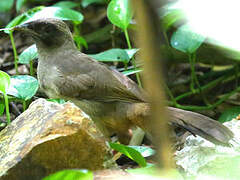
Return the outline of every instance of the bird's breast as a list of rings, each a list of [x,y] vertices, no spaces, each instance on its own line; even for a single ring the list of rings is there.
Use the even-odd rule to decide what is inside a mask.
[[[40,61],[39,62],[37,70],[38,82],[39,80],[40,87],[46,94],[49,98],[61,98],[58,92],[57,85],[54,83],[56,82],[55,79],[59,76],[59,72],[56,66],[51,64]]]

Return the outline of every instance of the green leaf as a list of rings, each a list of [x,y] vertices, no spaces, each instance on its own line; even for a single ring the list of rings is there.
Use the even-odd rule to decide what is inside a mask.
[[[75,22],[73,23],[80,24],[83,20],[83,16],[80,12],[72,10],[67,8],[55,7],[48,7],[41,6],[33,8],[22,14],[13,19],[6,27],[7,28],[11,28],[23,23],[28,20],[30,21],[31,20],[42,18],[56,18],[64,20],[70,20]],[[9,34],[9,30],[5,30],[4,32]]]
[[[106,0],[82,0],[81,3],[82,7],[84,7],[84,8],[91,4],[95,3],[100,4],[105,4],[106,2]]]
[[[91,171],[85,170],[64,170],[57,172],[42,179],[45,180],[93,180],[93,173]]]
[[[81,47],[82,44],[86,49],[88,49],[88,45],[85,39],[81,36],[74,36],[74,41],[76,42],[77,46],[77,47]]]
[[[139,49],[135,48],[136,49],[125,49],[125,50],[127,53],[130,59],[136,54],[137,51],[138,53]]]
[[[10,84],[10,76],[6,73],[5,72],[0,70],[0,91],[5,94]]]
[[[14,2],[14,0],[0,0],[0,12],[5,12],[9,11],[12,7]]]
[[[37,19],[48,18],[57,18],[63,20],[67,20],[74,21],[74,23],[79,24],[84,20],[83,16],[80,12],[66,8],[58,7],[45,7],[40,11],[36,12],[29,20],[29,21]]]
[[[125,63],[129,62],[131,58],[134,54],[135,53],[137,52],[137,49],[132,49],[130,50],[126,49],[122,49],[116,48],[115,49],[111,49],[97,54],[92,54],[88,55],[95,59],[99,61],[107,62],[111,62],[115,61],[120,62],[125,62]]]
[[[127,76],[134,74],[135,74],[142,71],[142,69],[136,68],[137,69],[132,69],[124,71],[122,73]]]
[[[25,75],[19,75],[15,76],[12,76],[11,78],[11,82],[9,88],[7,92],[8,95],[12,95],[13,96],[24,100],[28,100],[29,99],[35,95],[38,89],[38,83],[37,79],[31,76]]]
[[[133,148],[120,144],[114,143],[109,143],[111,148],[120,152],[136,162],[142,167],[146,167],[147,164],[146,161],[142,155],[138,151]]]
[[[182,52],[190,54],[196,51],[204,41],[206,39],[203,36],[192,31],[189,25],[186,24],[177,29],[177,31],[173,33],[173,34],[170,41],[171,41],[172,48],[173,47],[178,50],[182,51]]]
[[[19,63],[24,64],[29,64],[30,61],[38,57],[37,49],[35,44],[33,44],[33,45],[29,47],[22,52],[19,57]]]
[[[3,101],[1,99],[0,101],[0,116],[4,113],[5,105]]]
[[[23,5],[26,1],[27,0],[17,0],[16,5],[16,9],[18,13],[19,11]]]
[[[40,6],[33,8],[22,14],[16,17],[11,21],[7,24],[6,28],[10,28],[15,27],[15,26],[23,23],[28,20],[37,12],[43,9],[45,7],[43,6]],[[9,33],[9,30],[6,30],[3,32],[8,33]]]
[[[67,8],[71,9],[79,6],[79,3],[74,2],[70,1],[61,1],[56,3],[52,6],[57,7]]]
[[[230,108],[224,111],[219,118],[218,121],[222,123],[229,121],[230,121],[235,118],[239,115],[240,115],[240,106],[235,107],[231,108]]]
[[[155,150],[152,149],[152,148],[144,146],[127,146],[130,147],[134,149],[140,153],[142,153],[140,154],[144,157],[148,157],[151,156],[155,154]]]
[[[59,103],[60,104],[64,104],[66,101],[63,99],[48,99],[48,101],[53,102]]]
[[[109,4],[107,10],[107,16],[111,23],[117,26],[122,29],[127,29],[128,26],[133,16],[133,13],[131,9],[129,0],[112,0]]]
[[[169,11],[163,18],[163,26],[165,30],[168,30],[169,28],[170,27],[178,21],[183,20],[184,20],[185,16],[183,12],[181,11],[183,10],[176,9]]]

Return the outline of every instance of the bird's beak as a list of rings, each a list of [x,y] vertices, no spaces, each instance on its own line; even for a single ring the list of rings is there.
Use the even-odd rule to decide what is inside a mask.
[[[31,22],[28,22],[21,24],[14,27],[13,29],[15,32],[15,30],[17,31],[21,31],[26,33],[34,37],[39,37],[40,35],[33,30],[32,31],[31,25],[32,27],[32,23]]]

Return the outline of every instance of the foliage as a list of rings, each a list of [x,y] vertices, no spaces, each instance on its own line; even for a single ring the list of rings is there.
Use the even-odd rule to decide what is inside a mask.
[[[142,69],[136,68],[132,69],[131,69],[123,71],[122,73],[127,76],[138,73],[142,71]]]
[[[48,99],[48,101],[52,102],[56,102],[57,103],[62,104],[66,102],[64,99]]]
[[[10,21],[6,27],[7,28],[11,28],[23,23],[26,21],[28,21],[40,18],[56,18],[64,20],[69,20],[73,21],[77,24],[80,24],[83,20],[83,16],[80,12],[72,10],[67,8],[57,7],[51,7],[37,6],[39,7],[35,7],[20,15],[16,17],[11,21]],[[5,32],[9,33],[10,32],[6,30]]]
[[[238,106],[236,107],[230,108],[225,110],[221,115],[218,120],[218,121],[223,123],[229,121],[230,121],[240,115],[240,106]]]
[[[65,8],[70,8],[71,9],[79,6],[79,4],[75,2],[67,1],[61,1],[59,2],[58,2],[55,4],[53,6]]]
[[[37,6],[39,7],[35,7],[20,15],[16,17],[7,24],[6,28],[11,28],[23,23],[24,22],[28,20],[37,12],[43,9],[45,7],[43,6]],[[6,33],[10,33],[9,30],[5,30],[4,32]]]
[[[0,101],[0,117],[4,112],[5,106],[3,101],[1,99]]]
[[[11,82],[8,90],[7,93],[8,94],[23,100],[28,100],[34,96],[38,89],[38,81],[34,77],[26,75],[20,75],[16,76],[12,76],[11,78]]]
[[[91,171],[85,170],[64,170],[57,172],[44,178],[43,180],[93,180],[93,173]]]
[[[183,19],[184,19],[185,16],[184,15],[182,11],[177,9],[175,9],[170,11],[169,11],[164,14],[163,19],[163,26],[165,30],[167,30],[171,27],[177,22]]]
[[[6,93],[7,90],[10,84],[10,76],[6,73],[2,71],[0,71],[0,90],[2,93]]]
[[[41,4],[45,6],[33,6],[36,4],[26,5],[31,1],[21,0],[16,0],[16,7],[13,7],[14,0],[2,0],[0,3],[0,12],[9,12],[12,8],[16,8],[17,16],[7,24],[6,28],[12,28],[27,21],[40,18],[53,17],[72,22],[74,40],[80,51],[83,46],[86,50],[93,45],[86,40],[84,32],[86,34],[94,28],[94,32],[98,32],[100,28],[104,28],[108,25],[112,29],[105,32],[112,38],[109,38],[113,44],[111,48],[106,42],[100,42],[102,50],[98,51],[91,51],[90,56],[99,61],[107,62],[113,65],[124,66],[124,70],[120,71],[125,75],[131,75],[136,74],[137,82],[141,85],[139,74],[143,69],[139,64],[135,63],[134,55],[140,50],[132,47],[131,41],[127,30],[136,31],[137,28],[130,29],[131,23],[137,27],[133,20],[134,14],[128,0],[93,0],[71,1],[59,1],[56,3],[49,0],[41,0],[37,1],[37,5]],[[181,108],[190,110],[207,109],[213,109],[234,93],[238,92],[239,88],[229,93],[218,101],[209,103],[202,92],[207,92],[211,90],[219,84],[239,77],[238,73],[224,73],[219,78],[215,79],[210,82],[202,77],[199,79],[204,79],[199,83],[194,68],[195,62],[198,60],[196,54],[197,51],[207,38],[190,28],[189,24],[185,23],[185,14],[180,10],[174,9],[163,14],[161,14],[165,39],[168,45],[170,50],[175,49],[189,56],[190,63],[192,72],[191,77],[190,88],[192,91],[186,92],[175,97],[171,93],[166,86],[168,94],[172,101],[172,105]],[[0,114],[1,116],[6,108],[7,117],[10,121],[8,102],[8,98],[7,94],[12,96],[17,99],[23,101],[24,110],[26,107],[26,101],[29,101],[36,93],[38,89],[38,83],[36,78],[27,75],[15,76],[11,77],[0,70],[0,90],[4,95],[4,101],[0,98]],[[148,166],[144,158],[153,155],[155,151],[150,148],[138,146],[125,146],[120,144],[110,143],[110,146],[135,161],[141,166],[146,168],[137,170],[146,171],[151,174],[154,168]],[[33,45],[24,50],[18,57],[12,34],[8,29],[4,31],[10,35],[14,52],[15,63],[29,64],[32,69],[32,60],[38,57],[36,46]],[[74,179],[81,178],[92,179],[92,172],[81,170],[65,170],[46,177],[45,179]],[[89,17],[84,18],[83,14],[89,6],[97,7],[100,6],[106,7],[107,18],[98,23],[91,23],[87,22]],[[218,121],[225,122],[240,114],[240,107],[236,107],[224,111]],[[192,106],[190,101],[181,101],[188,105],[180,106],[179,101],[187,97],[191,97],[196,94],[200,94],[204,104],[203,106]],[[61,99],[50,99],[49,101],[64,103],[65,101]],[[100,39],[102,35],[97,33],[96,39]],[[122,36],[125,35],[126,43],[124,44]],[[115,28],[120,28],[118,35]],[[198,90],[193,86],[197,85]],[[121,43],[115,43],[119,40]],[[175,57],[173,53],[171,58]],[[26,8],[26,12],[22,13]],[[42,3],[47,1],[49,3]],[[87,24],[82,25],[83,22]]]
[[[131,147],[120,144],[114,143],[109,143],[111,148],[120,152],[127,156],[129,158],[133,160],[138,163],[141,167],[145,167],[147,165],[146,161],[139,151],[138,151]]]
[[[27,0],[17,0],[16,3],[16,9],[18,13],[22,7]]]
[[[24,64],[29,64],[31,60],[32,60],[38,57],[37,49],[35,44],[33,44],[33,45],[29,47],[22,52],[19,57],[19,63]]]
[[[5,105],[6,111],[7,121],[9,125],[10,123],[10,114],[9,109],[8,98],[6,92],[7,91],[10,84],[10,76],[6,73],[0,70],[0,92],[2,92],[3,93]],[[0,109],[1,113],[4,109],[2,108],[4,108],[3,105],[0,106],[1,110]]]
[[[205,39],[202,35],[195,33],[191,30],[190,26],[186,25],[184,25],[177,29],[177,31],[172,35],[171,39],[171,43],[172,47],[185,53],[191,54],[195,52],[198,49]]]
[[[99,61],[112,62],[112,61],[123,62],[128,63],[130,60],[138,50],[139,49],[124,49],[114,48],[116,49],[112,49],[93,55],[88,55],[95,59]]]
[[[12,8],[14,1],[15,0],[2,0],[0,1],[0,5],[1,9],[0,7],[0,12],[4,12],[8,11]]]
[[[128,25],[129,25],[131,20],[133,16],[133,13],[130,7],[130,4],[128,0],[112,0],[109,4],[107,10],[107,15],[109,19],[111,22],[112,23],[122,29],[127,29]]]
[[[42,18],[58,18],[58,19],[74,21],[74,23],[79,24],[83,21],[83,16],[80,12],[66,8],[60,7],[46,7],[33,14],[33,16],[28,20],[32,20]]]
[[[106,3],[106,0],[82,0],[81,3],[81,4],[84,8],[90,5],[91,4],[95,3],[99,4],[103,4]]]
[[[151,156],[155,154],[155,152],[152,148],[144,146],[127,146],[133,148],[134,149],[140,153],[142,153],[140,154],[144,157],[148,157]]]

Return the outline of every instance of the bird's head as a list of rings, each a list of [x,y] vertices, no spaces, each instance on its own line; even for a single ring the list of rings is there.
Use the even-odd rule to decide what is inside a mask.
[[[32,36],[36,43],[38,47],[45,48],[57,48],[64,45],[67,42],[73,43],[73,41],[71,33],[66,23],[65,24],[62,20],[51,18],[43,18],[45,19],[40,19],[29,21],[15,27],[14,30],[17,30],[25,32]]]

